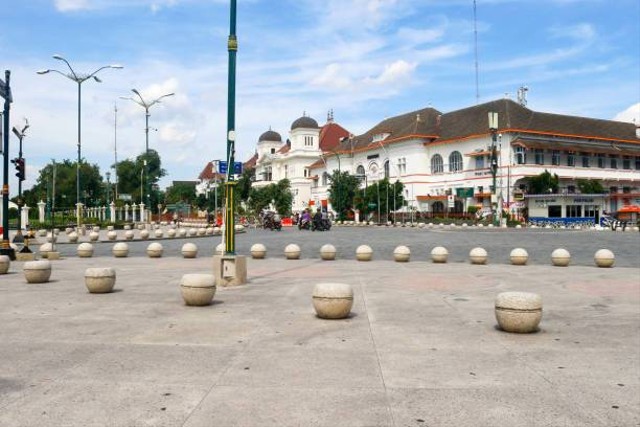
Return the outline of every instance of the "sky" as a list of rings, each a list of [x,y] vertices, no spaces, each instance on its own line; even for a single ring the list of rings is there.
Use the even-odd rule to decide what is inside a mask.
[[[324,125],[331,109],[336,122],[357,136],[385,118],[430,106],[444,113],[505,97],[515,98],[519,87],[527,86],[528,107],[537,111],[640,123],[640,0],[477,0],[475,11],[473,0],[238,0],[237,37],[236,160],[247,161],[254,152],[259,135],[272,128],[287,139],[291,123],[305,113]],[[37,74],[42,68],[68,72],[65,63],[51,56],[62,55],[78,73],[90,73],[103,66],[119,64],[125,68],[100,70],[100,83],[90,79],[82,84],[82,157],[105,173],[117,159],[134,158],[145,150],[145,110],[124,97],[131,97],[134,87],[148,100],[169,93],[176,93],[150,108],[149,147],[158,151],[168,175],[160,181],[163,188],[175,180],[196,180],[208,161],[226,158],[229,0],[0,0],[4,16],[0,25],[0,72],[10,70],[14,102],[11,106],[11,126],[21,127],[27,117],[30,127],[22,144],[28,175],[23,187],[30,188],[38,177],[38,170],[52,160],[77,159],[78,84],[57,73]],[[11,134],[10,158],[17,157],[17,139]],[[11,195],[16,194],[17,184],[11,172]]]

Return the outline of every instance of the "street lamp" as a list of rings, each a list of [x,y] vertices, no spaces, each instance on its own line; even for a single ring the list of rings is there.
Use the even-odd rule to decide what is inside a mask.
[[[88,74],[75,72],[68,61],[60,55],[55,54],[52,58],[62,61],[66,64],[70,71],[69,74],[55,69],[46,69],[37,71],[37,74],[46,74],[52,72],[60,74],[77,83],[78,87],[78,109],[77,113],[78,133],[77,154],[78,152],[76,176],[76,206],[77,210],[76,214],[77,218],[77,225],[79,228],[81,223],[80,194],[80,174],[81,152],[81,85],[86,81],[92,79],[99,83],[103,82],[95,75],[100,71],[107,68],[116,69],[123,69],[122,65],[115,64],[103,66]]]
[[[168,93],[149,101],[145,100],[138,90],[134,88],[132,91],[138,98],[130,97],[121,97],[119,98],[132,101],[139,105],[145,109],[145,156],[148,160],[149,148],[149,119],[150,115],[149,110],[153,105],[160,103],[161,99],[175,95],[175,93]],[[147,194],[147,206],[151,209],[150,200],[150,189],[148,189]],[[145,175],[148,186],[150,182],[148,176],[148,171],[146,167],[146,160],[145,163]]]
[[[106,173],[107,185],[107,191],[106,204],[109,205],[110,203],[110,181],[111,173],[107,171]]]
[[[491,200],[492,216],[494,225],[498,225],[498,218],[497,214],[498,210],[496,191],[496,176],[498,167],[496,146],[498,125],[498,112],[488,112],[488,122],[492,140],[491,149],[490,169],[492,177],[492,196]]]
[[[14,243],[22,243],[24,240],[21,229],[21,216],[22,208],[24,204],[22,198],[22,182],[25,178],[24,173],[24,162],[22,148],[22,144],[25,133],[29,126],[28,120],[25,117],[25,125],[20,131],[15,127],[12,128],[12,132],[16,135],[19,140],[19,144],[18,163],[16,164],[20,169],[18,172],[18,208],[19,212],[17,220],[17,232],[13,240]]]

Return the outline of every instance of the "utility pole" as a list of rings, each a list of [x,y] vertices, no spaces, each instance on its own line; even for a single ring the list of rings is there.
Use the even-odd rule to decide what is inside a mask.
[[[9,256],[11,260],[15,260],[15,250],[10,246],[9,235],[9,211],[8,207],[9,197],[8,169],[9,165],[9,132],[10,104],[13,102],[10,85],[10,70],[5,70],[5,80],[0,79],[0,97],[4,98],[3,123],[0,130],[2,134],[3,144],[3,175],[2,198],[2,225],[3,229],[2,238],[2,242],[0,246],[0,255],[5,255]]]
[[[235,212],[234,187],[236,183],[233,176],[234,170],[235,141],[236,139],[235,126],[236,58],[238,47],[238,43],[236,33],[236,20],[237,4],[236,0],[231,0],[230,17],[230,34],[228,40],[228,94],[227,139],[227,180],[225,184],[226,189],[225,242],[225,254],[235,255]]]

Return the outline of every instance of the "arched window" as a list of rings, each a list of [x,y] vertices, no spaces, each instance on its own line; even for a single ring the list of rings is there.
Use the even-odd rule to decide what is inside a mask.
[[[444,206],[443,202],[437,201],[432,204],[432,209],[433,213],[443,213],[444,211]]]
[[[432,156],[431,161],[431,168],[432,174],[439,174],[443,173],[443,161],[442,157],[438,154],[436,154]]]
[[[450,154],[449,159],[449,171],[452,172],[457,172],[462,171],[463,167],[463,162],[461,153],[457,151],[455,151]]]
[[[328,184],[328,178],[329,174],[326,172],[324,172],[322,176],[322,185],[325,186]]]
[[[359,165],[356,170],[356,175],[363,176],[365,175],[365,170],[364,166],[360,165]]]
[[[389,160],[388,160],[384,162],[384,178],[389,178],[389,169],[390,167]]]

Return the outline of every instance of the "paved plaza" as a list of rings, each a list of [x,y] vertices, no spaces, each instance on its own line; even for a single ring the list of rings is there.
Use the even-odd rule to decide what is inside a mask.
[[[114,258],[111,253],[112,242],[96,243],[94,258],[78,258],[62,232],[57,247],[64,259],[54,261],[50,283],[26,284],[20,262],[12,262],[9,273],[0,277],[0,426],[328,426],[640,426],[640,232],[488,229],[437,229],[334,227],[330,232],[320,233],[287,229],[279,233],[253,229],[237,236],[237,253],[248,255],[253,242],[267,245],[267,259],[248,259],[248,284],[233,288],[218,288],[213,305],[187,308],[180,297],[179,280],[186,273],[212,273],[212,255],[221,236],[163,240],[164,258],[150,259],[144,254],[149,241],[131,241],[129,258]],[[524,335],[510,334],[497,330],[493,304],[497,293],[514,290],[540,293],[544,301],[543,318],[538,333]],[[316,317],[310,300],[314,285],[320,282],[343,282],[353,286],[355,299],[351,316],[343,320],[323,320]],[[88,294],[83,278],[86,267],[114,267],[117,273],[116,291],[109,294]],[[592,257],[599,248],[610,248],[617,258],[614,269],[596,268]],[[559,246],[569,250],[573,258],[570,267],[552,267],[549,254]],[[508,253],[517,246],[527,249],[531,259],[527,266],[510,266]],[[468,263],[469,250],[480,245],[490,254],[488,266]],[[451,255],[447,264],[431,264],[428,255],[434,246],[446,246]],[[411,262],[398,264],[392,260],[393,249],[400,244],[411,247]],[[364,243],[374,248],[373,262],[355,261],[355,248]],[[318,249],[327,242],[338,248],[337,261],[321,261]],[[197,259],[182,259],[179,248],[189,240],[201,249]],[[286,260],[282,251],[288,243],[298,243],[303,251],[301,260]]]

